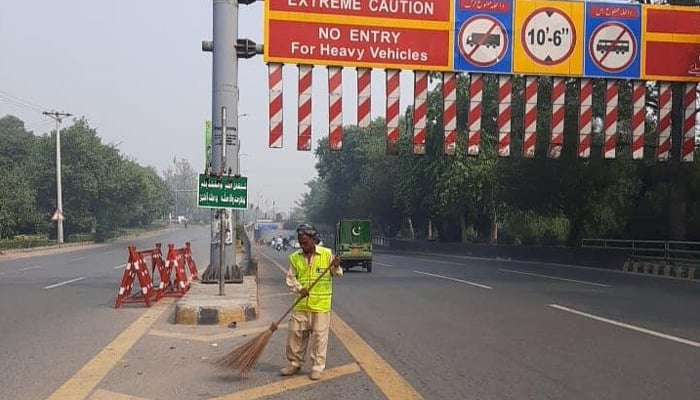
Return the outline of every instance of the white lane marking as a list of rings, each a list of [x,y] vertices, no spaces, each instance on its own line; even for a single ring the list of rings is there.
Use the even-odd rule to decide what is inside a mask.
[[[42,268],[41,266],[37,265],[33,266],[31,266],[18,269],[18,271],[23,271],[33,269]]]
[[[392,264],[388,264],[374,261],[373,260],[373,264],[385,266],[391,267],[393,266]]]
[[[661,338],[695,347],[700,349],[700,343],[687,339],[678,337],[644,328],[602,317],[569,308],[555,304],[549,304],[549,306],[560,310],[583,316],[588,318],[620,327],[632,330]]]
[[[80,256],[82,257],[78,257],[71,260],[72,261],[78,261],[83,259],[87,257],[88,256]]]
[[[45,287],[42,289],[50,289],[54,288],[68,284],[82,280],[86,279],[86,277],[81,277],[77,278],[69,280],[51,285]]]
[[[611,287],[608,285],[602,284],[585,281],[570,279],[552,276],[533,273],[504,269],[498,269],[500,271],[519,274],[539,277],[551,279],[576,283],[591,285],[601,287]]]
[[[117,265],[111,268],[116,269],[125,268],[126,264],[119,264],[121,265]]]
[[[279,269],[283,272],[282,273],[286,275],[286,274],[288,271],[278,262],[269,256],[263,253],[260,254],[262,255],[270,261]]]
[[[460,279],[429,273],[415,270],[412,272],[425,275],[444,279],[462,283],[482,288],[487,289],[493,289],[492,287]]]

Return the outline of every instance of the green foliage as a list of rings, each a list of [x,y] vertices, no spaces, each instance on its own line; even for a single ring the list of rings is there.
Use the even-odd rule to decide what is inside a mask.
[[[568,219],[564,215],[548,216],[542,215],[532,210],[522,211],[515,209],[507,213],[506,222],[505,220],[500,242],[508,244],[547,245],[551,245],[564,244],[568,237],[570,226]]]
[[[166,182],[152,169],[143,167],[121,155],[116,148],[103,144],[97,133],[83,118],[61,130],[62,173],[64,221],[64,231],[69,241],[78,234],[94,234],[96,239],[103,239],[118,228],[149,225],[155,218],[161,218],[167,211],[168,203]],[[4,165],[0,180],[0,186],[7,189],[0,192],[0,236],[4,237],[27,233],[55,234],[55,224],[50,219],[56,209],[56,172],[55,157],[56,132],[35,136],[25,131],[23,123],[15,117],[7,116],[0,119],[0,164]]]

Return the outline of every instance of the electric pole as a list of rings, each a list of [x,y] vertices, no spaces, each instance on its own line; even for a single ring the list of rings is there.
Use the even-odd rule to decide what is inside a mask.
[[[64,241],[63,228],[63,222],[64,218],[63,213],[62,196],[61,157],[61,146],[60,131],[63,118],[72,116],[72,114],[63,112],[52,111],[50,112],[43,112],[43,114],[55,120],[56,124],[56,187],[57,209],[55,214],[57,222],[57,243],[61,245]]]

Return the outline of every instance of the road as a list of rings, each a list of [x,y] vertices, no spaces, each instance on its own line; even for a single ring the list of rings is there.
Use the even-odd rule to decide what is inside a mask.
[[[208,237],[207,228],[191,226],[187,229],[175,229],[154,235],[123,240],[61,253],[16,257],[0,256],[0,372],[0,399],[33,400],[45,398],[70,377],[145,311],[139,308],[114,310],[113,306],[127,257],[126,245],[133,244],[140,248],[153,248],[155,239],[167,244],[171,242],[180,247],[188,240],[194,240],[192,246],[209,248],[202,238]]]
[[[352,269],[334,285],[334,311],[354,329],[426,399],[698,399],[700,385],[700,284],[588,269],[515,262],[475,260],[461,257],[377,254],[372,273]],[[282,254],[267,251],[279,261],[284,262]]]
[[[337,375],[312,386],[303,378],[295,389],[263,396],[267,399],[406,399],[396,391],[407,386],[425,399],[698,399],[700,383],[700,284],[588,269],[519,262],[469,259],[464,257],[376,253],[372,274],[353,269],[335,281],[333,307],[337,315],[329,351],[329,371]],[[146,307],[112,309],[125,257],[125,243],[113,243],[59,254],[27,257],[14,260],[0,259],[0,312],[3,317],[0,339],[0,399],[45,399],[144,313]],[[283,364],[284,333],[275,334],[254,375],[245,381],[215,376],[204,359],[222,353],[206,339],[162,339],[163,331],[170,329],[166,323],[156,326],[161,333],[145,335],[129,355],[130,368],[113,368],[97,388],[102,394],[124,393],[154,400],[202,398],[245,390],[248,395],[230,398],[251,399],[265,387],[283,382],[276,372]],[[262,320],[251,325],[265,327],[266,320],[280,316],[291,300],[283,284],[284,253],[266,249],[261,256]],[[195,253],[207,251],[206,227],[190,227],[157,235],[163,243],[193,240]],[[199,328],[179,332],[226,334],[230,328]],[[369,346],[347,345],[349,337],[356,333]],[[141,248],[153,246],[153,237],[133,241]],[[226,347],[245,339],[216,340]],[[144,359],[143,349],[152,349]],[[390,371],[399,374],[390,380]]]

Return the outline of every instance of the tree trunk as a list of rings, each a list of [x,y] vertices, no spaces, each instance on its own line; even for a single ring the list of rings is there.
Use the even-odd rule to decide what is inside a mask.
[[[415,232],[412,220],[410,216],[407,217],[407,222],[409,233],[409,239],[411,240],[415,240]]]
[[[462,210],[459,215],[460,230],[461,236],[461,242],[464,243],[468,243],[469,240],[468,237],[466,219],[466,215]]]
[[[490,213],[490,244],[496,244],[498,239],[498,229],[497,220],[496,205],[495,192],[492,186],[491,192]]]
[[[686,175],[681,161],[684,119],[685,119],[683,102],[684,100],[684,90],[685,84],[679,84],[677,83],[672,85],[672,132],[671,130],[672,140],[671,158],[668,165],[669,179],[668,216],[670,240],[685,240],[686,234],[686,210],[687,192]]]
[[[429,218],[428,221],[428,235],[427,239],[429,240],[433,240],[433,234],[432,219]]]

